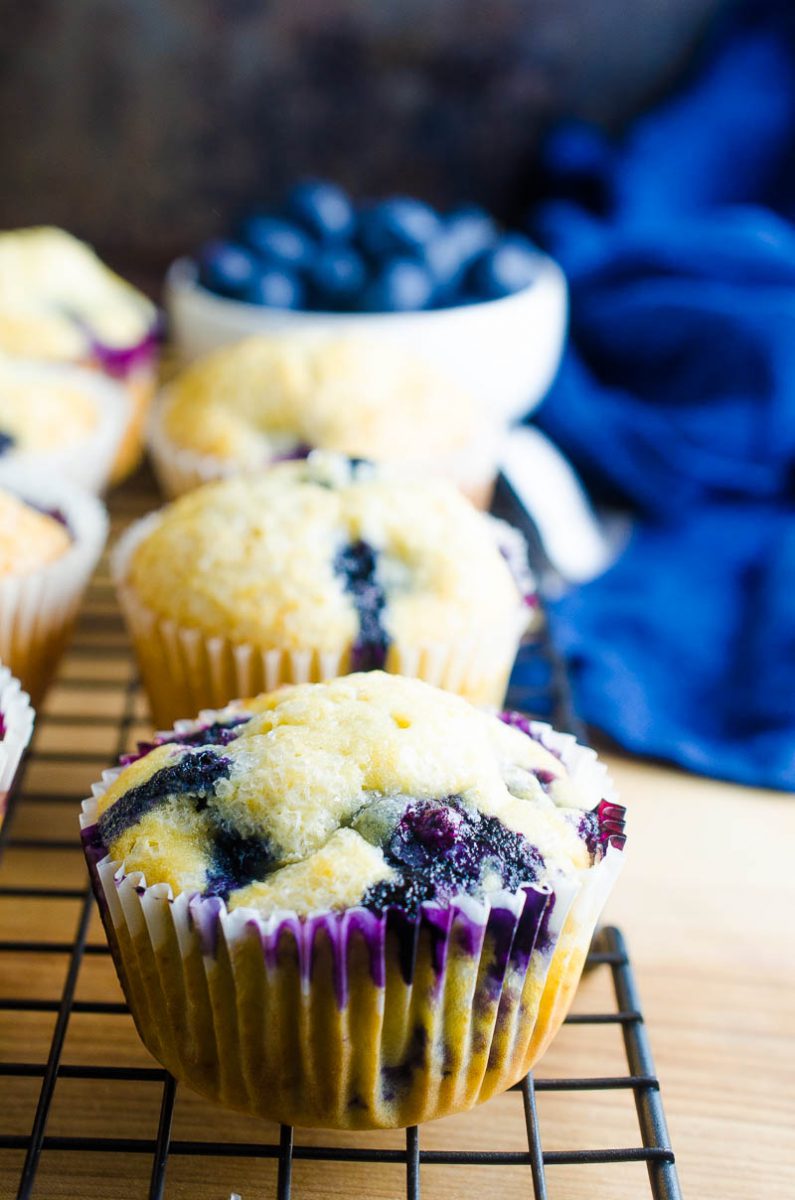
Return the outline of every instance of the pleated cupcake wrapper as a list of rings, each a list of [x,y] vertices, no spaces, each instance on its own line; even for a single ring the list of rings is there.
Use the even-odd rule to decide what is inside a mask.
[[[255,473],[281,460],[277,457],[263,463],[261,467],[242,465],[235,460],[201,453],[176,445],[164,429],[163,410],[169,394],[166,388],[155,403],[148,429],[147,442],[158,481],[166,496],[173,498],[213,480]],[[437,455],[431,460],[423,460],[420,456],[403,464],[408,468],[415,467],[418,474],[425,475],[429,473],[451,479],[479,508],[486,508],[491,499],[499,461],[502,432],[496,424],[484,422],[477,435],[465,449]],[[421,429],[418,433],[418,442],[421,447]]]
[[[118,776],[119,768],[106,773],[82,808],[81,824],[91,875],[116,965],[141,1037],[154,1056],[178,1078],[207,1097],[256,1116],[299,1125],[345,1128],[399,1127],[465,1110],[512,1085],[534,1065],[566,1015],[603,902],[621,866],[622,852],[608,843],[606,856],[592,868],[549,888],[532,885],[482,901],[460,896],[445,908],[429,902],[414,919],[392,909],[378,915],[361,908],[316,912],[303,919],[288,911],[265,916],[250,908],[228,912],[222,900],[184,894],[174,898],[168,885],[148,885],[141,872],[125,873],[124,864],[111,859],[97,840],[98,799]],[[588,753],[579,775],[612,803],[612,789],[603,767]],[[577,756],[571,738],[557,749],[571,762]]]
[[[76,486],[95,493],[101,492],[107,484],[128,417],[129,401],[123,386],[117,381],[84,367],[32,364],[37,371],[74,379],[77,386],[89,392],[95,401],[97,424],[89,436],[74,444],[52,451],[27,450],[11,452],[4,457],[7,462],[23,470],[31,469],[67,479]]]
[[[130,475],[140,462],[143,454],[146,427],[157,386],[157,360],[154,354],[152,361],[136,364],[119,382],[127,397],[127,412],[125,424],[115,455],[110,476],[110,483],[115,484]]]
[[[0,578],[0,658],[19,679],[35,703],[40,699],[56,667],[65,643],[68,638],[85,588],[102,551],[107,536],[108,522],[104,508],[96,498],[72,486],[66,481],[42,472],[25,469],[14,463],[0,464],[0,487],[6,487],[22,499],[43,509],[63,513],[72,541],[71,547],[56,560],[29,574]]]
[[[14,781],[23,755],[32,735],[35,715],[28,696],[22,689],[20,684],[7,667],[0,664],[0,716],[2,720],[0,740],[0,828],[3,822]]]
[[[220,707],[233,698],[251,696],[288,683],[321,682],[354,670],[350,645],[331,650],[262,648],[201,632],[155,614],[141,602],[132,586],[126,582],[128,562],[136,546],[152,531],[161,518],[156,512],[128,529],[112,555],[112,568],[123,612],[134,643],[142,677],[156,724],[170,724],[181,716],[207,706]],[[432,643],[422,646],[406,646],[394,641],[389,647],[384,668],[389,672],[417,678],[463,695],[475,704],[500,706],[520,642],[533,612],[518,605],[513,623],[448,643]]]
[[[125,398],[123,429],[114,455],[109,481],[112,486],[127,477],[140,462],[143,451],[146,425],[158,383],[158,347],[161,334],[160,321],[156,322],[138,344],[122,348],[107,347],[100,342],[93,343],[91,356],[84,364],[121,388]]]

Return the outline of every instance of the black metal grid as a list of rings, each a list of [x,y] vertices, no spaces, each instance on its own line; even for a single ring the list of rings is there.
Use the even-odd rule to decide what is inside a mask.
[[[360,1145],[317,1145],[296,1145],[291,1127],[282,1126],[278,1142],[180,1140],[170,1137],[178,1084],[159,1066],[128,1067],[62,1063],[64,1046],[71,1014],[88,1013],[97,1018],[129,1012],[122,1002],[81,1001],[75,998],[79,974],[87,956],[108,954],[107,945],[87,942],[93,902],[88,886],[40,888],[6,885],[0,870],[0,900],[37,897],[52,905],[79,900],[79,915],[72,941],[0,940],[0,972],[4,955],[33,956],[50,953],[68,954],[68,966],[60,998],[38,999],[23,994],[0,1000],[0,1012],[56,1014],[46,1062],[0,1062],[0,1076],[42,1080],[30,1133],[6,1133],[0,1084],[0,1149],[25,1151],[16,1196],[21,1200],[33,1196],[42,1155],[44,1151],[126,1152],[151,1158],[148,1200],[163,1200],[170,1157],[182,1156],[277,1160],[275,1194],[278,1200],[291,1200],[294,1161],[308,1161],[405,1165],[405,1197],[420,1200],[422,1167],[433,1165],[485,1167],[525,1167],[534,1200],[547,1200],[547,1169],[560,1165],[645,1163],[653,1200],[680,1200],[681,1194],[648,1038],[627,950],[621,933],[616,928],[602,928],[593,943],[587,966],[611,971],[614,1011],[571,1014],[567,1024],[620,1026],[626,1060],[626,1074],[608,1077],[534,1078],[532,1072],[513,1089],[521,1094],[527,1147],[510,1150],[422,1150],[420,1129],[406,1129],[404,1149],[383,1149],[368,1143],[367,1133],[360,1135]],[[47,1135],[47,1126],[57,1082],[66,1079],[156,1082],[162,1087],[158,1128],[154,1138]],[[543,1146],[535,1096],[542,1092],[609,1091],[632,1093],[637,1116],[640,1144],[606,1149],[555,1150]],[[124,681],[89,679],[73,672],[61,684],[74,699],[68,716],[42,713],[28,763],[71,766],[82,763],[95,777],[109,759],[76,749],[54,753],[36,749],[46,727],[64,723],[90,725],[105,719],[79,710],[80,693],[102,690],[124,697],[116,725],[116,752],[126,750],[134,721],[137,685],[129,670]],[[565,670],[545,637],[523,651],[512,702],[553,721],[559,727],[581,732],[572,712]],[[92,589],[70,652],[72,663],[98,656],[109,662],[128,662],[119,615],[108,611],[109,583],[101,574]],[[13,809],[0,833],[0,857],[5,846],[39,851],[67,849],[81,855],[78,839],[14,838]],[[116,501],[116,516],[123,519],[151,507],[151,490],[140,483],[124,490]],[[58,801],[61,795],[25,790],[23,775],[18,795],[22,805]],[[498,492],[498,507],[534,533],[514,507],[508,490]],[[533,549],[536,566],[543,567],[536,538]]]

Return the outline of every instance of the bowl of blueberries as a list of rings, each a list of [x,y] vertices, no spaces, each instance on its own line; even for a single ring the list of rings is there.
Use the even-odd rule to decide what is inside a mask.
[[[565,279],[558,265],[519,233],[505,231],[483,210],[470,204],[443,215],[421,200],[403,196],[356,204],[338,185],[316,179],[295,184],[279,208],[253,211],[240,220],[231,237],[215,239],[171,265],[166,282],[166,302],[179,354],[187,362],[214,348],[252,334],[304,333],[313,337],[351,334],[386,337],[401,342],[476,394],[496,418],[507,421],[530,411],[542,398],[557,370],[565,334],[567,303]]]

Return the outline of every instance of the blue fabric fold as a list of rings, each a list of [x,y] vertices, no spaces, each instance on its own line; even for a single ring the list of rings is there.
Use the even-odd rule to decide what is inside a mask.
[[[635,511],[635,533],[616,564],[602,576],[551,604],[552,633],[571,666],[576,707],[583,718],[634,752],[668,759],[692,770],[745,783],[795,790],[795,227],[795,16],[787,4],[758,3],[739,9],[705,54],[701,69],[676,96],[637,122],[618,148],[588,129],[563,129],[551,139],[545,159],[555,195],[534,214],[534,230],[567,270],[571,291],[571,344],[552,390],[534,419],[571,459],[597,500]]]

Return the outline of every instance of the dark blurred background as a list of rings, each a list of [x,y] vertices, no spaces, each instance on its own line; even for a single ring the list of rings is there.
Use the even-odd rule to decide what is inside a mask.
[[[171,257],[217,231],[248,201],[277,199],[295,178],[307,174],[330,175],[361,196],[407,191],[442,205],[465,199],[480,201],[510,221],[534,198],[533,167],[541,133],[560,116],[582,116],[616,129],[658,96],[685,70],[708,22],[725,0],[215,0],[0,0],[0,228],[52,221],[93,241],[119,268],[152,280]]]

